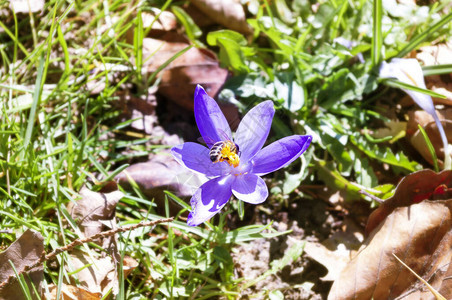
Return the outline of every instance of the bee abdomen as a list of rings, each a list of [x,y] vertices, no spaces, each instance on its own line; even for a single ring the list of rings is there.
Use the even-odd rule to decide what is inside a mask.
[[[214,144],[211,149],[209,154],[211,162],[217,162],[220,160],[221,156],[221,151],[224,145],[224,142],[220,141]]]

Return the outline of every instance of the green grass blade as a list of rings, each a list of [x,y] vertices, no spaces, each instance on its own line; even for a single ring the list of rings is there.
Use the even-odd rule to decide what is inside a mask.
[[[42,53],[39,63],[37,73],[37,78],[35,84],[35,89],[33,95],[33,100],[28,120],[26,131],[24,136],[23,151],[27,151],[28,146],[30,143],[31,138],[34,127],[35,120],[37,108],[39,104],[41,96],[44,70],[45,58]]]
[[[420,88],[416,86],[412,85],[393,79],[387,79],[382,82],[388,86],[389,86],[401,89],[406,89],[421,93],[435,97],[439,98],[446,99],[447,97],[441,94],[432,91],[427,89]]]
[[[432,157],[435,172],[439,172],[438,158],[437,157],[436,152],[433,145],[430,140],[426,132],[420,124],[418,124],[418,128],[422,135],[426,143],[428,149]]]
[[[157,70],[152,73],[148,80],[148,83],[152,83],[160,71],[167,67],[170,63],[183,54],[193,47],[193,45],[190,45],[183,49],[178,52],[168,60],[157,68]]]
[[[447,24],[452,20],[452,12],[451,12],[435,24],[430,27],[429,29],[415,37],[397,54],[397,57],[403,57],[405,56],[413,50],[417,48],[418,45],[425,41],[428,37]]]
[[[382,31],[382,10],[383,12],[382,4],[382,0],[373,0],[373,28],[372,43],[371,54],[372,66],[376,66],[380,64],[381,60],[381,55],[383,42]]]
[[[135,61],[138,80],[139,84],[141,84],[142,78],[143,55],[143,27],[142,12],[140,8],[137,13],[136,20],[136,24],[134,32],[134,39]]]
[[[173,6],[172,11],[177,18],[182,24],[186,31],[186,33],[188,37],[192,42],[196,44],[199,43],[195,40],[198,38],[202,35],[202,31],[200,29],[189,15],[181,8],[177,6]]]
[[[427,66],[422,67],[423,74],[424,76],[437,75],[448,74],[452,74],[452,64],[445,64],[441,65],[437,65]]]

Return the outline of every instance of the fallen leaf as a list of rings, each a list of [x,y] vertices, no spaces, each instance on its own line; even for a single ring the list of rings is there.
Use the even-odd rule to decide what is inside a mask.
[[[177,29],[177,20],[173,13],[166,11],[162,11],[156,8],[152,8],[150,12],[142,12],[141,15],[143,22],[143,28],[147,29],[152,26],[152,30],[158,30],[169,31]]]
[[[387,200],[370,215],[366,230],[368,236],[359,252],[342,271],[338,278],[333,284],[328,299],[409,299],[430,299],[431,295],[423,284],[394,258],[394,253],[444,296],[450,300],[452,296],[452,290],[447,280],[452,272],[450,266],[452,255],[452,187],[452,171],[447,170],[440,173],[436,173],[430,170],[422,170],[409,175],[402,179],[397,187],[393,197]]]
[[[73,219],[77,222],[81,231],[85,237],[91,236],[106,230],[117,228],[116,223],[115,214],[116,206],[119,201],[124,195],[123,193],[117,190],[109,193],[93,192],[86,188],[82,188],[80,192],[81,198],[76,203],[70,202],[68,206],[68,211]],[[92,241],[102,246],[105,251],[102,255],[111,255],[112,259],[116,262],[120,259],[117,237],[118,236],[115,235]]]
[[[129,256],[125,256],[123,261],[123,265],[124,277],[125,278],[132,273],[135,268],[138,267],[138,262],[133,258]]]
[[[309,257],[315,260],[320,263],[327,268],[328,272],[325,276],[319,279],[326,281],[333,281],[337,279],[339,275],[341,270],[347,265],[350,260],[350,254],[343,244],[339,245],[337,249],[332,250],[319,243],[309,242],[305,243],[304,251]]]
[[[229,29],[237,31],[243,33],[251,33],[251,28],[248,24],[246,20],[245,12],[239,0],[191,0],[191,3],[213,20]]]
[[[185,108],[193,110],[193,94],[197,84],[201,84],[212,98],[218,93],[228,77],[228,71],[220,67],[217,59],[214,53],[209,50],[200,48],[191,48],[183,54],[170,63],[159,75],[161,79],[158,91],[163,96]],[[169,32],[157,39],[145,38],[143,41],[143,55],[147,72],[150,74],[154,72],[162,65],[172,58],[175,54],[189,46],[188,41],[182,36],[172,32]]]
[[[60,296],[60,300],[82,300],[80,299],[87,300],[98,300],[102,299],[102,294],[98,292],[99,293],[93,293],[81,287],[78,287],[71,285],[62,284],[61,289]],[[46,296],[46,299],[52,300],[56,300],[57,294],[57,286],[53,284],[49,285],[49,290],[50,294]]]
[[[394,258],[393,253],[399,257],[419,275],[427,281],[447,299],[451,299],[449,274],[452,254],[452,200],[431,201],[427,200],[408,206],[395,208],[381,223],[364,242],[362,250],[345,268],[333,284],[328,299],[430,299],[431,295],[421,282]],[[416,292],[417,296],[412,298]]]
[[[44,7],[44,0],[10,0],[10,8],[16,13],[27,13],[32,12],[30,13],[38,12],[42,11]]]
[[[183,7],[184,9],[196,24],[197,26],[202,27],[207,27],[217,23],[211,18],[203,12],[190,2],[189,5]]]
[[[423,65],[430,66],[434,65],[449,64],[451,63],[452,51],[452,41],[448,41],[447,43],[443,43],[434,45],[430,45],[422,47],[416,53],[416,58],[423,62]]]
[[[373,138],[379,139],[391,136],[395,137],[399,135],[404,131],[406,131],[407,126],[407,122],[401,122],[398,120],[390,120],[389,122],[385,122],[385,127],[376,129],[372,134],[371,134]]]
[[[113,222],[115,215],[116,206],[119,201],[124,195],[121,191],[117,191],[106,193],[93,192],[86,188],[82,188],[80,192],[81,198],[76,203],[70,202],[68,206],[68,210],[72,218],[77,221],[83,233],[86,237],[102,232],[105,227],[105,223],[109,221]],[[112,229],[113,223],[112,224],[109,229]]]
[[[91,293],[97,294],[100,293],[104,295],[111,289],[113,294],[117,296],[119,289],[119,283],[117,273],[117,267],[115,262],[109,256],[101,258],[97,258],[93,261],[89,255],[79,250],[75,250],[70,253],[70,264],[73,268],[73,270],[80,270],[73,275],[80,282],[81,286]]]
[[[322,281],[335,281],[339,276],[341,271],[348,264],[359,248],[363,239],[362,229],[355,224],[351,219],[345,219],[343,227],[344,227],[344,231],[337,231],[329,238],[321,243],[306,241],[304,249],[306,255],[315,260],[327,268],[328,274],[321,278]]]
[[[169,153],[157,155],[147,162],[134,164],[119,174],[115,178],[121,186],[127,189],[131,188],[129,180],[129,176],[137,183],[141,190],[149,199],[154,201],[157,205],[157,210],[161,209],[163,214],[165,197],[164,190],[170,191],[180,198],[188,198],[207,180],[204,176],[198,175],[190,171],[179,165]],[[174,204],[173,201],[170,201],[170,211],[176,213],[180,211],[180,206]]]
[[[407,207],[412,204],[418,203],[431,197],[434,193],[437,187],[443,185],[452,186],[452,171],[444,171],[440,173],[436,173],[431,170],[420,170],[422,171],[415,172],[403,178],[397,186],[393,196],[382,203],[369,217],[366,227],[366,234],[369,234],[384,221],[387,216],[395,209],[399,207]]]
[[[44,250],[44,239],[41,234],[32,230],[28,229],[14,242],[7,248],[4,252],[0,253],[0,283],[6,281],[11,276],[16,276],[11,266],[10,261],[14,264],[17,272],[22,272],[25,268],[34,264],[39,260]],[[0,290],[0,299],[27,299],[23,293],[18,280],[14,280]],[[27,272],[28,276],[23,276],[29,285],[29,289],[32,295],[37,298],[31,285],[32,283],[39,293],[41,288],[40,285],[43,279],[43,266],[39,266]],[[31,284],[28,278],[31,278]]]
[[[452,41],[447,41],[449,42],[433,45],[425,46],[420,48],[416,54],[416,58],[423,62],[423,66],[446,65],[452,63],[451,56],[452,58]],[[446,99],[439,98],[435,97],[432,98],[435,104],[442,104],[452,106],[452,74],[449,74],[449,79],[445,73],[444,75],[432,75],[426,77],[426,84],[427,88],[442,95],[446,96]]]
[[[129,120],[134,120],[130,125],[134,130],[142,131],[148,135],[152,135],[154,129],[158,123],[158,118],[155,111],[157,106],[157,103],[155,95],[155,91],[149,91],[145,98],[137,97],[132,94],[128,92],[119,92],[114,95],[119,99],[117,103],[119,111],[122,111],[122,114],[120,118],[122,122]]]

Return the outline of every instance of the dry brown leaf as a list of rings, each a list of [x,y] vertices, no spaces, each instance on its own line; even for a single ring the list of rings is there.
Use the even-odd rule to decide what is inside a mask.
[[[447,43],[425,46],[420,48],[416,55],[416,58],[423,62],[423,65],[428,66],[450,64],[452,64],[452,41],[448,41]],[[447,75],[434,75],[426,77],[426,84],[427,88],[432,90],[447,97],[445,99],[434,97],[433,98],[434,103],[437,104],[452,105],[452,74],[449,74],[449,78],[447,78]]]
[[[440,291],[444,287],[448,286],[448,281],[445,275],[451,262],[452,252],[452,233],[451,229],[452,223],[452,200],[431,201],[427,200],[407,207],[398,207],[389,215],[364,243],[364,247],[360,252],[346,267],[332,286],[328,299],[392,299],[404,295],[403,299],[416,291],[425,295],[415,299],[426,299],[425,286],[417,280],[415,276],[397,262],[392,253],[396,254],[418,274],[429,282],[435,289]],[[452,294],[443,294],[447,299],[451,299]]]
[[[72,217],[78,224],[85,237],[94,235],[103,231],[116,228],[115,210],[118,202],[123,197],[123,193],[119,191],[115,191],[107,193],[95,192],[91,191],[86,188],[82,188],[80,192],[81,198],[74,204],[72,201],[68,206],[68,210]],[[102,246],[106,251],[103,255],[111,255],[112,259],[116,262],[120,259],[117,237],[116,235],[98,240],[93,241]]]
[[[192,48],[170,63],[159,75],[161,79],[158,92],[170,100],[188,109],[193,109],[193,96],[196,85],[201,84],[209,95],[213,97],[217,94],[227,79],[228,74],[227,70],[219,67],[219,63],[214,53],[206,49]],[[188,41],[182,36],[172,32],[168,32],[159,39],[144,38],[143,43],[143,56],[146,63],[147,72],[152,73],[177,53],[189,46]]]
[[[430,170],[423,170],[409,175],[400,182],[393,197],[384,202],[370,217],[366,230],[371,234],[364,242],[359,254],[347,265],[333,285],[328,299],[395,299],[428,299],[432,297],[429,291],[406,269],[398,263],[394,257],[393,253],[399,257],[419,275],[427,281],[447,299],[452,299],[452,291],[449,278],[451,271],[450,265],[452,257],[452,188],[452,171],[444,171],[437,174]]]
[[[109,193],[102,193],[90,191],[86,188],[82,188],[80,192],[81,198],[74,204],[72,201],[68,206],[68,210],[72,218],[78,222],[80,228],[85,236],[86,237],[102,232],[104,227],[105,221],[109,221],[113,222],[114,219],[116,206],[119,200],[124,196],[122,192],[116,191]],[[110,229],[115,225],[111,222]]]
[[[358,227],[351,219],[345,218],[343,226],[345,230],[336,232],[329,238],[321,243],[316,243],[307,241],[304,248],[304,252],[311,258],[315,260],[327,268],[328,272],[327,275],[321,278],[322,281],[333,281],[337,279],[342,269],[348,264],[359,248],[363,240],[362,228]]]
[[[3,252],[0,255],[0,282],[6,281],[9,276],[16,276],[9,261],[13,263],[17,271],[18,272],[22,272],[26,266],[30,266],[37,262],[43,253],[44,247],[43,243],[44,239],[40,233],[33,231],[29,229],[25,232]],[[21,291],[20,283],[16,280],[15,280],[0,290],[0,299],[16,299],[20,300],[26,298]],[[28,274],[38,291],[40,291],[40,284],[43,279],[43,270],[42,265],[31,270]],[[31,286],[29,286],[32,295],[36,296]],[[28,276],[24,276],[29,284]]]
[[[60,299],[58,300],[82,300],[80,299],[87,300],[98,300],[102,299],[102,294],[98,292],[99,293],[93,293],[81,287],[75,287],[77,286],[63,284],[61,288]],[[49,294],[46,299],[52,300],[56,300],[57,294],[57,286],[52,283],[49,287],[50,296]]]
[[[74,275],[77,278],[83,288],[92,293],[105,295],[111,288],[114,295],[118,294],[119,286],[116,264],[111,257],[97,258],[96,257],[94,262],[87,254],[79,250],[71,251],[70,258],[70,264],[74,270],[82,269]],[[88,265],[91,265],[85,268],[83,268]]]
[[[119,111],[122,111],[121,121],[134,120],[130,125],[133,129],[144,132],[147,134],[152,135],[154,129],[158,123],[158,118],[155,111],[157,104],[156,98],[154,94],[156,90],[150,90],[145,98],[137,97],[132,94],[128,92],[119,92],[114,95],[120,100],[117,103]]]
[[[243,33],[250,33],[251,29],[246,20],[245,12],[239,0],[191,0],[191,3],[213,20],[229,29],[237,31]]]
[[[423,62],[423,65],[429,66],[433,65],[448,64],[452,64],[452,41],[448,41],[447,43],[425,46],[420,48],[418,52],[416,52],[416,58]]]
[[[378,139],[383,138],[390,136],[394,137],[401,133],[399,132],[405,131],[407,127],[407,123],[405,122],[401,122],[398,120],[390,120],[384,124],[386,127],[375,129],[371,136]]]
[[[154,7],[150,12],[142,12],[143,28],[148,28],[152,25],[152,30],[159,30],[168,31],[177,29],[177,20],[173,13],[166,11],[162,11]],[[156,19],[157,14],[160,16]]]
[[[157,210],[164,208],[164,203],[165,195],[163,191],[166,190],[173,192],[177,197],[186,198],[190,197],[199,186],[206,181],[206,178],[189,171],[177,163],[169,154],[156,155],[152,160],[147,162],[134,164],[116,176],[116,179],[120,185],[129,190],[130,186],[128,175],[139,185],[140,189],[150,200],[154,200],[157,205]],[[176,205],[170,200],[170,208],[172,213],[177,213],[181,207]]]
[[[334,249],[330,249],[323,245],[319,243],[309,242],[305,243],[304,251],[308,256],[320,263],[327,268],[328,272],[321,280],[326,281],[333,281],[337,279],[339,275],[341,270],[347,265],[350,260],[350,253],[343,244],[338,245],[338,248]]]
[[[42,11],[44,7],[44,0],[10,0],[10,6],[12,10],[16,13],[27,13],[31,12],[32,13]]]
[[[452,186],[452,171],[444,171],[440,173],[436,173],[431,170],[420,170],[422,171],[415,172],[403,178],[398,185],[393,196],[382,203],[369,217],[366,227],[366,233],[369,234],[384,221],[384,220],[396,207],[405,207],[428,199],[439,192],[438,187],[442,187],[443,185]]]
[[[135,268],[138,267],[138,262],[133,258],[129,256],[125,256],[123,261],[123,265],[124,277],[125,278],[132,273]]]

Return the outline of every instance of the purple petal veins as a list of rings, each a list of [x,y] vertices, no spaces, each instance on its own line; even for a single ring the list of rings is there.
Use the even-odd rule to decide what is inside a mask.
[[[252,172],[258,175],[264,175],[275,171],[289,164],[299,157],[308,147],[312,141],[312,137],[310,136],[293,135],[288,137],[283,138],[267,146],[257,153],[253,160],[254,166]]]
[[[235,141],[241,150],[241,159],[245,161],[252,157],[262,148],[268,136],[270,130],[273,117],[275,112],[272,101],[268,100],[257,105],[246,114],[240,123],[236,132]]]
[[[231,131],[228,123],[221,110],[215,100],[210,97],[200,85],[198,85],[195,90],[194,105],[194,110],[196,122],[199,130],[204,140],[210,148],[214,143],[225,139],[223,135],[226,134],[229,139],[231,139]]]

